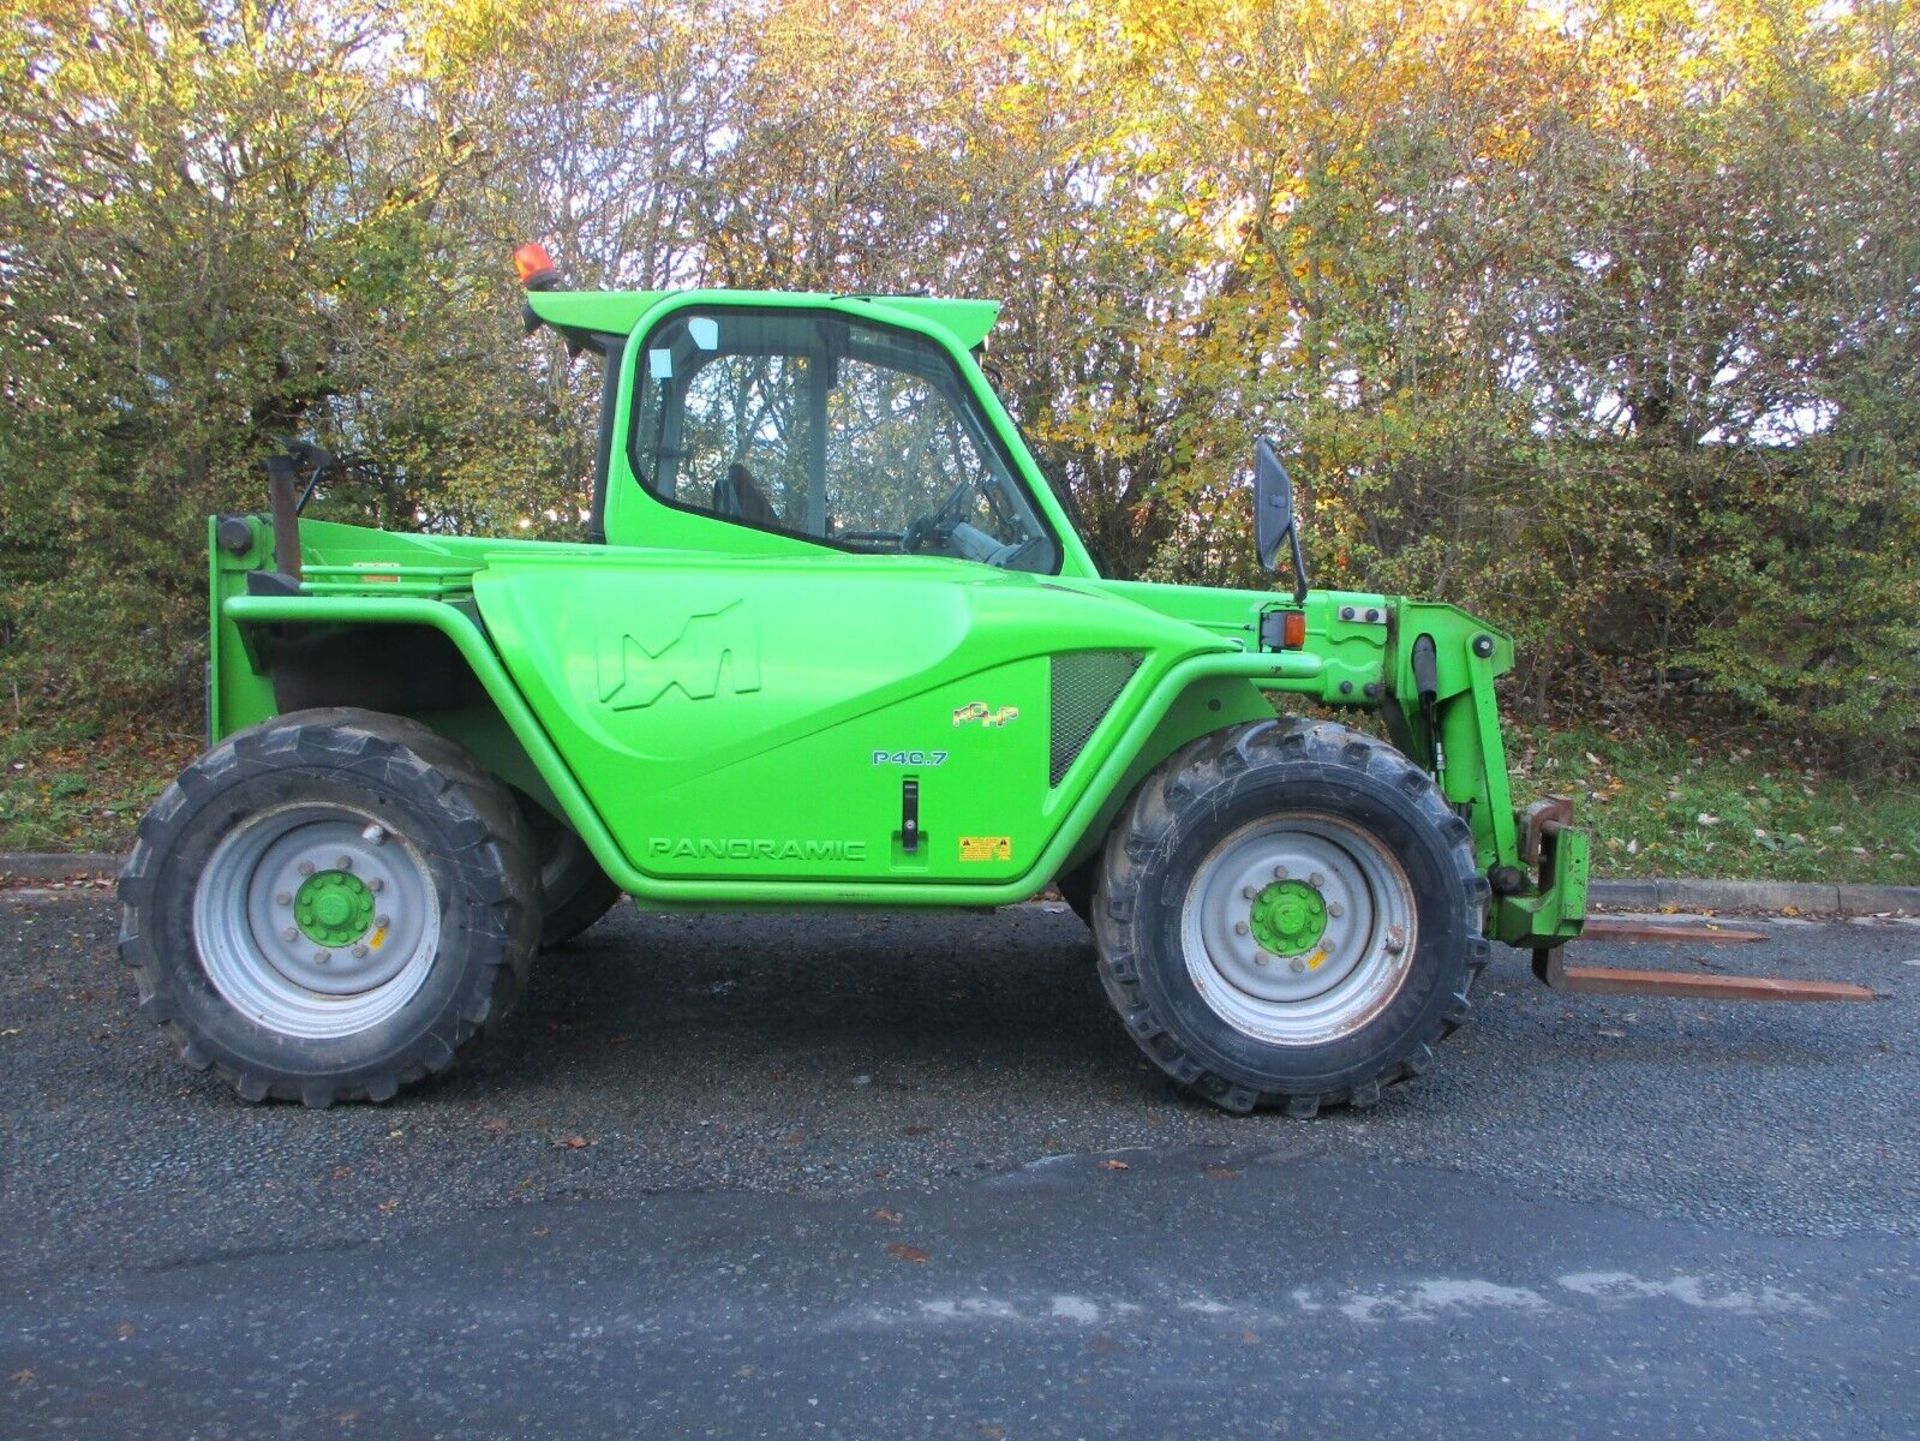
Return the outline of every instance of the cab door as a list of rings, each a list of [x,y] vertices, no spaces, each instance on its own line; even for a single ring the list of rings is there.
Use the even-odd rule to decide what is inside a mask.
[[[477,600],[515,677],[636,868],[664,878],[999,881],[1022,874],[1050,834],[1047,715],[1049,664],[1061,610],[1097,604],[1035,583],[1058,564],[1059,547],[996,446],[949,355],[929,338],[818,309],[689,306],[660,323],[634,350],[635,387],[625,461],[614,476],[649,507],[663,544],[502,554],[475,580]]]

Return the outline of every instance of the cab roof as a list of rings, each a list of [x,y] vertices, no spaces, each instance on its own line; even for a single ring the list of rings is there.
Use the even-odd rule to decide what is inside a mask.
[[[850,315],[915,322],[944,333],[962,350],[972,350],[983,342],[997,317],[1001,302],[993,300],[936,298],[923,296],[835,295],[821,293],[721,290],[572,291],[537,288],[526,293],[527,306],[537,319],[563,331],[626,336],[651,309],[669,298],[694,303],[704,300],[717,304],[823,308]]]

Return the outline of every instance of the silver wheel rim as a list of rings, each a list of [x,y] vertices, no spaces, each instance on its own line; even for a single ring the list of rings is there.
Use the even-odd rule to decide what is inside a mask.
[[[1188,973],[1199,995],[1213,1012],[1243,1034],[1269,1044],[1298,1047],[1321,1044],[1355,1033],[1383,1010],[1403,986],[1418,941],[1413,887],[1399,861],[1369,832],[1329,814],[1301,813],[1250,822],[1222,840],[1201,863],[1185,896],[1180,938]],[[1301,949],[1268,949],[1256,932],[1254,909],[1280,885],[1299,895],[1303,884],[1320,898],[1325,928]]]
[[[279,1034],[310,1040],[338,1038],[367,1030],[396,1014],[420,990],[433,966],[439,948],[440,914],[437,892],[419,850],[372,814],[330,803],[298,802],[266,811],[245,820],[218,846],[196,882],[193,905],[194,938],[203,970],[219,995],[240,1014]],[[364,891],[374,902],[363,932],[335,943],[318,941],[298,924],[295,911],[303,887],[334,872],[352,877],[356,899]]]

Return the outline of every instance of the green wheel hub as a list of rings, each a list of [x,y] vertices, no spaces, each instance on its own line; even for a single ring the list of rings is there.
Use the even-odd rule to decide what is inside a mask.
[[[322,947],[335,948],[347,946],[365,934],[373,921],[374,903],[372,893],[360,878],[347,871],[329,870],[311,875],[301,885],[295,897],[293,907],[295,921],[306,937]]]
[[[1316,888],[1301,880],[1289,879],[1268,884],[1253,901],[1249,923],[1254,937],[1264,949],[1278,956],[1290,956],[1305,952],[1316,944],[1325,932],[1328,916],[1325,900]]]

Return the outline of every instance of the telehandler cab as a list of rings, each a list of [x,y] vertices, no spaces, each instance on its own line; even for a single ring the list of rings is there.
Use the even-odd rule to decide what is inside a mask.
[[[123,939],[145,1014],[250,1100],[380,1100],[450,1065],[509,1011],[539,950],[584,931],[624,893],[646,908],[1000,906],[1056,888],[1092,928],[1102,983],[1129,1034],[1162,1070],[1223,1108],[1362,1106],[1431,1063],[1433,1045],[1463,1022],[1493,941],[1547,954],[1581,932],[1588,848],[1565,800],[1513,802],[1493,686],[1514,659],[1508,637],[1448,604],[1307,586],[1287,473],[1265,441],[1256,446],[1256,539],[1264,565],[1290,550],[1290,589],[1235,592],[1103,578],[975,359],[998,310],[992,301],[717,291],[592,293],[562,290],[543,251],[521,250],[528,317],[604,363],[597,466],[585,540],[566,543],[391,532],[299,517],[331,458],[307,445],[269,461],[270,513],[212,518],[209,747],[151,807],[122,878]],[[1287,709],[1377,714],[1386,738]]]

